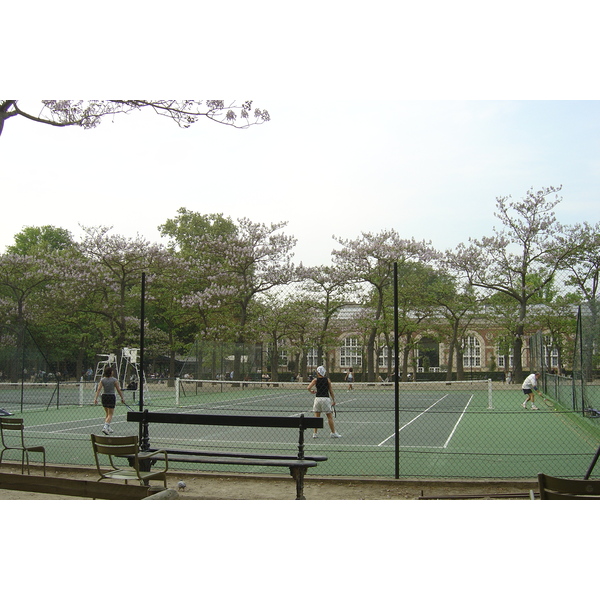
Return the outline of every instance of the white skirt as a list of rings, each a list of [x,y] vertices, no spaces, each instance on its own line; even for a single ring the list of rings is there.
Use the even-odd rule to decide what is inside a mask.
[[[326,413],[331,413],[332,411],[331,399],[328,397],[315,397],[313,408],[313,412]]]

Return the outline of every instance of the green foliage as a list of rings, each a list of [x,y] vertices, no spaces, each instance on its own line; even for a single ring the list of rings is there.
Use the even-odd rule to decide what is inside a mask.
[[[404,377],[418,350],[422,367],[431,365],[441,342],[450,353],[442,360],[461,369],[461,342],[482,322],[493,329],[494,352],[506,358],[524,331],[543,330],[567,362],[570,358],[569,338],[574,326],[573,304],[586,300],[594,312],[599,269],[597,228],[580,226],[564,234],[550,214],[553,203],[533,194],[521,205],[511,205],[524,221],[508,220],[509,205],[505,199],[499,201],[501,222],[512,229],[510,244],[506,230],[442,256],[427,243],[400,239],[395,231],[363,235],[354,240],[338,240],[343,248],[333,253],[333,266],[295,267],[290,260],[295,240],[281,231],[286,223],[264,225],[241,219],[235,221],[220,214],[202,214],[181,208],[158,229],[167,240],[167,246],[111,234],[109,227],[84,228],[83,240],[75,243],[70,232],[56,227],[24,227],[0,260],[0,318],[18,333],[26,325],[55,363],[92,361],[97,353],[118,352],[123,347],[137,347],[141,323],[141,274],[147,274],[145,314],[146,348],[148,358],[168,355],[171,360],[202,342],[235,343],[261,343],[272,349],[269,367],[275,374],[279,365],[278,348],[286,349],[288,362],[303,374],[307,372],[307,353],[317,351],[319,364],[333,361],[343,336],[357,337],[364,362],[361,375],[372,382],[381,367],[376,361],[380,351],[388,352],[384,372],[391,373],[394,324],[393,264],[398,266],[399,333],[402,341],[401,366]],[[235,373],[242,373],[242,356],[234,349]],[[519,251],[516,244],[518,234],[529,241]],[[566,272],[572,287],[561,286]]]
[[[222,213],[205,215],[182,208],[177,210],[178,216],[168,220],[158,228],[161,236],[170,238],[168,245],[171,249],[185,257],[202,258],[209,260],[217,258],[204,251],[204,245],[220,238],[228,238],[235,235],[237,231],[237,227],[230,218],[223,217]]]
[[[9,254],[17,254],[22,256],[31,255],[50,254],[54,252],[61,251],[73,248],[74,244],[71,233],[67,230],[49,225],[38,227],[25,227],[18,233],[14,236],[14,244],[7,247],[6,252]]]

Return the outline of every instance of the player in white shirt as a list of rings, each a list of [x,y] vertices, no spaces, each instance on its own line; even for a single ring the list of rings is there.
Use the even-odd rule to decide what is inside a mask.
[[[532,373],[525,379],[522,385],[522,391],[527,397],[522,404],[523,408],[527,408],[527,402],[531,401],[533,410],[538,410],[538,407],[534,403],[534,393],[540,393],[537,390],[537,381],[540,377],[540,373]]]

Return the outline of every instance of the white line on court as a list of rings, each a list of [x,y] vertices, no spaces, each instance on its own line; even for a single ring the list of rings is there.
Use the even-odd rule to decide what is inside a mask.
[[[98,418],[91,418],[79,419],[68,421],[61,421],[49,423],[35,424],[27,425],[25,430],[31,430],[38,429],[46,427],[55,426],[63,426],[67,425],[71,423],[80,423],[88,421],[94,422],[98,422],[103,419],[103,414],[101,417],[100,414]]]
[[[457,428],[464,415],[474,396],[472,395],[471,395],[460,416],[450,434],[448,438],[443,446],[443,448],[447,448],[447,447]]]
[[[201,405],[203,410],[210,409],[226,409],[234,406],[247,405],[261,403],[269,403],[280,399],[289,400],[289,396],[283,395],[276,396],[263,396],[258,398],[248,399],[239,399],[234,401],[230,401],[214,405]],[[176,407],[179,408],[185,408],[183,407]],[[312,408],[312,404],[311,406],[308,408]]]
[[[398,429],[398,433],[418,419],[425,414],[430,410],[437,404],[446,398],[449,394],[445,394],[444,396],[435,402],[425,410],[420,413],[414,418]],[[396,431],[395,433],[389,436],[381,442],[378,446],[382,446],[388,441],[396,435]]]

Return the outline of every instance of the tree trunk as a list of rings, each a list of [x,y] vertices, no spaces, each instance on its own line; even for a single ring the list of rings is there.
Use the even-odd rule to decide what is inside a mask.
[[[513,354],[514,368],[514,377],[516,383],[522,383],[524,379],[522,360],[522,353],[524,330],[524,326],[526,314],[526,305],[522,303],[520,310],[520,319],[516,328],[514,346]]]
[[[457,339],[455,344],[456,354],[456,365],[457,381],[464,381],[464,351]]]

